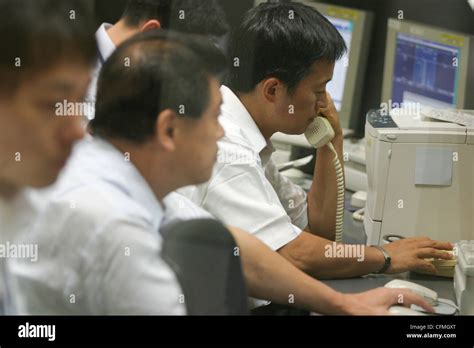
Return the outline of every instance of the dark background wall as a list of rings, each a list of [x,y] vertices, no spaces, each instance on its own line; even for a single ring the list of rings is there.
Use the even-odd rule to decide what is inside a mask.
[[[365,92],[362,96],[360,121],[358,125],[358,134],[362,136],[366,110],[380,106],[384,56],[387,19],[391,17],[397,18],[399,9],[403,11],[404,19],[414,21],[474,35],[474,12],[469,6],[466,0],[322,0],[314,0],[320,2],[372,11],[374,15],[374,20],[370,48],[368,54],[368,65],[364,83]],[[95,2],[95,11],[98,24],[105,22],[113,23],[120,17],[126,0],[90,0]],[[241,20],[245,12],[253,6],[253,0],[218,0],[224,9],[228,20],[232,27],[236,26]]]

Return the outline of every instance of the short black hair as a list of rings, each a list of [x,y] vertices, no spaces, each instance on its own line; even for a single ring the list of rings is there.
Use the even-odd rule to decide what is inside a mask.
[[[313,8],[300,3],[263,3],[247,12],[243,21],[231,35],[229,42],[230,67],[228,76],[225,82],[233,91],[245,93],[252,91],[259,82],[270,77],[275,77],[281,80],[288,88],[291,93],[302,79],[310,73],[312,64],[319,60],[335,61],[342,57],[346,49],[345,42],[337,30],[326,18]]]
[[[97,57],[97,47],[94,34],[94,23],[92,15],[83,0],[0,0],[0,73],[2,77],[0,81],[0,90],[7,92],[12,92],[22,79],[28,78],[31,74],[48,69],[61,59],[80,61],[92,67]]]
[[[216,77],[226,66],[225,55],[206,38],[201,36],[181,34],[172,31],[154,30],[134,36],[119,46],[102,67],[98,82],[95,116],[90,125],[95,136],[123,139],[140,144],[146,142],[154,133],[157,116],[164,110],[171,109],[179,115],[196,119],[200,117],[208,106],[210,99],[210,76]]]
[[[137,26],[142,20],[159,19],[163,29],[169,29],[181,32],[205,35],[221,36],[225,34],[229,31],[229,26],[224,11],[216,0],[128,0],[125,10],[122,17],[127,25],[132,26]]]

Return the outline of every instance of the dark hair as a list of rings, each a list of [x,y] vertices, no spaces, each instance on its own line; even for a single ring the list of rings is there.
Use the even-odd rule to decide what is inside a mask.
[[[187,35],[163,30],[155,30],[134,36],[121,45],[104,64],[99,77],[95,117],[91,122],[91,128],[94,134],[107,138],[119,138],[142,144],[153,135],[157,116],[166,109],[170,109],[180,115],[198,119],[208,106],[210,98],[209,77],[215,76],[225,68],[226,60],[222,53],[204,37]]]
[[[80,61],[86,64],[93,65],[97,56],[97,48],[94,33],[94,22],[84,2],[77,0],[0,0],[0,73],[2,77],[0,81],[0,90],[12,92],[17,86],[21,79],[39,71],[45,71],[61,59]]]
[[[163,29],[169,29],[186,33],[191,33],[205,35],[221,36],[228,32],[229,28],[224,11],[216,0],[128,0],[123,16],[127,25],[132,26],[137,26],[142,20],[159,19]]]
[[[288,88],[291,93],[300,81],[310,73],[312,64],[319,60],[337,61],[343,55],[346,49],[344,40],[332,24],[316,10],[306,5],[298,3],[263,3],[248,11],[242,23],[231,35],[229,44],[230,68],[226,83],[233,90],[239,92],[249,92],[254,89],[257,84],[266,78],[275,77],[281,80]]]

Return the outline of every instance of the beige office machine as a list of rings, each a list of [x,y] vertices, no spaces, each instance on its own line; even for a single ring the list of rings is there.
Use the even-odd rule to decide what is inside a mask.
[[[368,112],[366,130],[367,145],[366,149],[368,184],[368,193],[364,221],[364,225],[368,238],[368,244],[380,244],[384,235],[399,235],[404,237],[425,235],[437,240],[446,240],[452,242],[474,239],[474,127],[434,120],[428,120],[409,113],[394,109],[386,116],[382,110]]]

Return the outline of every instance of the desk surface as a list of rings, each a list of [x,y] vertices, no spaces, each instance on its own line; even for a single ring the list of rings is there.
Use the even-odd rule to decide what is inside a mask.
[[[345,293],[352,293],[364,291],[378,287],[383,286],[392,279],[405,279],[429,288],[437,292],[439,297],[452,300],[456,303],[454,290],[453,279],[427,275],[418,274],[413,272],[402,273],[404,274],[390,275],[368,275],[363,277],[347,279],[333,280],[325,280],[324,283],[338,291]],[[348,243],[352,243],[365,244],[367,238],[363,227],[363,223],[355,221],[352,217],[352,213],[346,209],[344,220],[344,229],[343,242]],[[350,200],[351,193],[347,191],[346,199]]]

